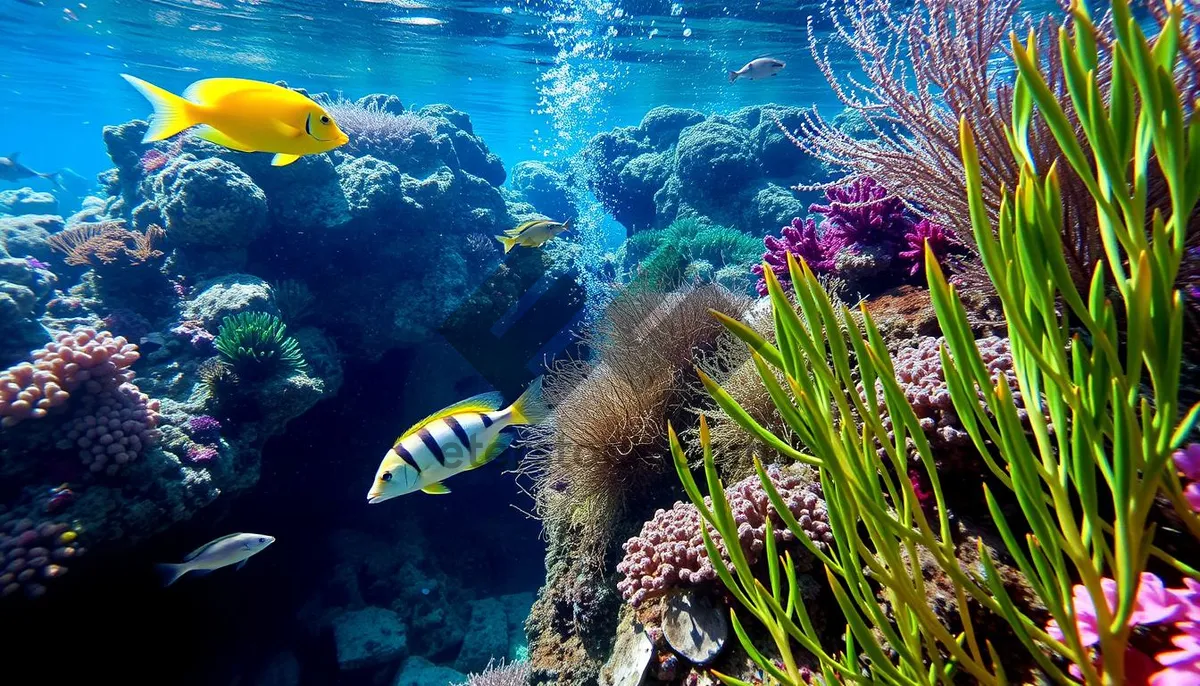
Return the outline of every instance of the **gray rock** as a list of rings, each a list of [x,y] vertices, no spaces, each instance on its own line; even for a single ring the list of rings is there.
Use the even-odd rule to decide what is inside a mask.
[[[635,624],[621,623],[611,656],[601,671],[599,681],[602,686],[640,686],[644,678],[654,653],[654,646],[640,625]]]
[[[527,650],[527,640],[524,628],[525,622],[531,611],[535,598],[533,593],[527,592],[503,596],[498,599],[504,604],[508,628],[508,643],[507,660],[512,661],[519,659]]]
[[[473,603],[471,617],[460,652],[454,666],[459,672],[467,673],[483,671],[492,658],[506,655],[508,651],[508,623],[504,604],[497,598],[484,598]]]
[[[437,665],[419,656],[412,656],[404,662],[392,686],[443,686],[466,681],[465,675],[449,667]]]
[[[259,311],[279,315],[273,301],[272,292],[268,283],[260,278],[246,274],[230,274],[198,284],[196,294],[184,306],[186,318],[202,321],[209,330],[215,333],[224,317],[244,311]]]
[[[27,186],[19,189],[0,192],[0,212],[5,212],[14,215],[37,214],[58,214],[58,200],[49,192],[37,192]]]
[[[296,656],[290,651],[284,650],[273,655],[261,668],[256,675],[252,686],[300,686],[300,665]]]
[[[407,650],[407,639],[404,624],[396,613],[384,608],[370,607],[361,610],[347,611],[333,619],[333,625],[339,668],[343,670],[353,670],[397,661],[403,657]]]
[[[720,653],[728,637],[729,625],[725,609],[713,604],[709,598],[698,593],[685,591],[673,594],[668,598],[663,615],[662,628],[664,637],[675,651],[695,664],[702,665],[709,663]]]

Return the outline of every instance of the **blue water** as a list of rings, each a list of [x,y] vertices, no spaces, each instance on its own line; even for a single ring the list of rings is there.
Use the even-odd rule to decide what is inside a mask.
[[[440,1],[200,0],[102,0],[86,3],[46,2],[43,7],[11,0],[0,10],[5,59],[0,64],[0,111],[6,122],[0,148],[24,149],[24,161],[35,168],[70,167],[89,178],[109,165],[99,138],[102,126],[148,115],[145,101],[116,76],[125,71],[177,92],[196,79],[221,76],[285,81],[313,92],[340,91],[353,98],[376,91],[397,94],[405,104],[447,103],[470,114],[477,130],[506,163],[569,152],[594,132],[636,123],[653,105],[670,105],[722,112],[761,102],[832,105],[832,95],[812,66],[803,21],[819,4],[776,0],[756,2],[633,2]],[[771,82],[727,84],[724,73],[766,53],[791,65]],[[556,79],[552,68],[567,64],[572,75]]]

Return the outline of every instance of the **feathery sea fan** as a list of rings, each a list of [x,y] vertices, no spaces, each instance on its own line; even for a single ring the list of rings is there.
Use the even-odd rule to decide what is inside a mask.
[[[432,141],[437,134],[436,125],[433,119],[410,113],[395,114],[374,101],[363,105],[344,100],[339,100],[326,104],[325,108],[350,139],[342,150],[355,156],[369,155],[405,168],[410,161],[425,162],[431,160],[435,151]]]

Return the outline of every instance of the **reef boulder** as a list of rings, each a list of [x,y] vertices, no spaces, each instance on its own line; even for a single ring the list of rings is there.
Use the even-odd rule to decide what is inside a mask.
[[[247,311],[265,312],[278,315],[278,311],[274,303],[270,285],[260,278],[247,274],[236,273],[203,282],[196,287],[194,296],[185,303],[183,309],[186,319],[200,321],[212,332],[216,332],[224,317]]]
[[[177,246],[217,249],[245,247],[267,228],[269,217],[266,194],[250,177],[236,165],[221,159],[211,158],[192,161],[181,160],[158,178],[159,199],[157,203],[165,220],[168,238]]]
[[[27,186],[14,190],[0,191],[0,214],[20,215],[29,214],[58,214],[58,201],[52,193],[35,191]]]
[[[391,686],[426,686],[461,683],[466,681],[466,675],[449,667],[437,665],[422,657],[412,656],[405,660]]]
[[[369,607],[359,610],[349,610],[337,616],[333,621],[333,629],[338,665],[341,670],[346,671],[372,667],[400,660],[407,651],[407,639],[405,626],[399,615],[387,609],[378,607]]]

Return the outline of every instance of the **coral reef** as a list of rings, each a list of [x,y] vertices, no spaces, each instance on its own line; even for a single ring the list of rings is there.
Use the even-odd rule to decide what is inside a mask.
[[[87,329],[59,333],[55,340],[33,353],[34,362],[21,364],[7,370],[0,378],[0,426],[12,427],[24,420],[43,418],[54,408],[65,404],[74,392],[81,388],[93,395],[112,390],[130,381],[134,376],[127,368],[140,357],[136,347],[121,337],[113,337],[109,332]]]
[[[635,234],[624,243],[617,256],[623,272],[622,281],[657,290],[671,290],[690,283],[718,283],[734,292],[749,292],[751,266],[758,260],[760,249],[759,241],[732,228],[710,225],[697,219],[679,219],[666,228],[642,231]]]
[[[625,557],[616,569],[625,577],[618,584],[618,589],[626,601],[637,607],[675,587],[685,588],[716,581],[716,573],[708,557],[700,532],[700,516],[695,506],[689,503],[677,502],[670,510],[661,509],[644,525],[640,534],[624,543]],[[763,552],[766,521],[771,518],[777,541],[789,542],[793,535],[774,510],[758,476],[753,475],[727,488],[726,495],[737,524],[740,544],[752,565]],[[791,512],[812,541],[821,547],[833,542],[819,483],[811,475],[782,470],[773,464],[766,471]],[[722,555],[728,562],[728,552],[718,543]]]
[[[470,674],[465,682],[459,683],[455,682],[452,686],[523,686],[529,683],[530,673],[530,664],[526,661],[514,661],[506,664],[503,659],[498,664],[494,664],[490,661],[482,672]]]
[[[30,598],[38,598],[47,592],[46,584],[64,575],[68,570],[68,564],[83,554],[84,550],[76,544],[79,535],[65,523],[48,521],[38,523],[31,519],[14,519],[8,516],[0,516],[0,597],[7,597],[22,592]]]
[[[639,230],[665,227],[680,218],[703,218],[717,225],[734,226],[758,236],[802,213],[804,206],[788,186],[827,178],[824,170],[816,161],[795,149],[778,130],[774,120],[798,123],[803,115],[798,108],[772,105],[747,107],[725,116],[707,116],[694,110],[660,107],[649,111],[638,126],[620,128],[594,136],[580,154],[584,181],[607,211],[632,234]]]
[[[876,293],[896,285],[906,277],[917,276],[924,262],[924,248],[927,243],[940,258],[962,249],[961,243],[944,228],[926,219],[918,221],[908,213],[901,199],[869,177],[858,177],[848,184],[826,188],[827,204],[813,203],[808,210],[821,216],[819,224],[812,218],[792,220],[791,225],[782,228],[780,238],[769,235],[763,239],[767,249],[763,259],[783,285],[791,287],[786,261],[788,253],[803,258],[815,273],[837,277],[840,283],[838,295]],[[752,269],[760,277],[756,287],[761,296],[767,293],[761,263]]]

